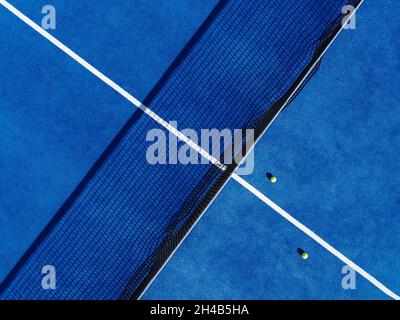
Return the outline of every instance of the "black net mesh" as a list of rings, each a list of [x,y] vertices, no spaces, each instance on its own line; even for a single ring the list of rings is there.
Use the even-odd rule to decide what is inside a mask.
[[[212,165],[149,165],[146,159],[146,135],[149,129],[163,129],[139,110],[128,122],[70,197],[1,285],[1,299],[129,299],[138,297],[232,173],[237,164],[229,165],[225,172]],[[359,5],[359,0],[270,0],[234,0],[220,2],[210,16],[149,95],[144,103],[166,120],[176,120],[180,128],[250,129],[254,129],[257,139],[280,110],[299,92],[305,79],[310,77],[316,69],[317,58],[341,27],[342,9],[345,5]],[[43,290],[41,286],[41,267],[52,264],[57,270],[57,290]],[[229,146],[221,145],[221,154]]]

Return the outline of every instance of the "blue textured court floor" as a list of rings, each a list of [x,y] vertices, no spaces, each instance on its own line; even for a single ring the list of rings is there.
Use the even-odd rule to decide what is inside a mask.
[[[397,17],[400,10],[398,0],[366,1],[357,15],[357,29],[344,31],[327,53],[320,70],[294,102],[275,121],[255,149],[255,171],[247,179],[267,196],[396,293],[400,292],[399,219],[400,199],[400,112],[398,108],[400,81],[400,43]],[[133,112],[131,105],[0,6],[0,76],[0,150],[0,236],[0,279],[5,276],[79,182],[93,163]],[[359,275],[356,290],[342,290],[343,263],[236,183],[230,181],[145,294],[144,299],[385,299],[389,297]],[[58,27],[51,33],[141,100],[144,98],[216,4],[217,0],[134,1],[115,4],[115,1],[73,1],[55,0],[51,2],[57,9]],[[48,1],[8,1],[39,23],[42,17],[40,10]],[[311,254],[307,261],[300,260],[296,250],[300,246]],[[278,184],[270,184],[264,176],[268,170],[278,177]]]
[[[351,259],[360,265],[395,292],[400,291],[398,272],[400,265],[399,247],[400,171],[399,160],[400,152],[400,112],[398,107],[400,82],[398,75],[400,46],[397,20],[394,13],[400,10],[398,2],[367,2],[359,9],[357,30],[344,31],[324,58],[321,69],[292,105],[284,111],[256,147],[256,170],[248,179],[278,204]],[[343,290],[341,284],[343,264],[284,221],[236,184],[231,182],[152,286],[145,297],[150,298],[184,297],[298,299],[381,299],[386,297],[362,278],[357,277],[357,290]],[[308,248],[311,258],[306,262],[298,260],[295,253],[297,247]],[[278,176],[279,182],[273,186],[264,178],[267,170]],[[191,279],[182,284],[182,270],[189,273]]]

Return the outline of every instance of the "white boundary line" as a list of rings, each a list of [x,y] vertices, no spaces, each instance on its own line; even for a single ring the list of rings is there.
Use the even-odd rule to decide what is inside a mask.
[[[155,121],[188,145],[212,163],[222,170],[226,170],[226,166],[221,163],[207,152],[174,127],[164,120],[121,87],[98,70],[42,28],[5,0],[0,0],[0,4],[2,5],[20,19],[40,34],[106,84],[112,88],[141,110]],[[230,177],[233,179],[253,194],[296,227],[302,231],[339,259],[348,265],[383,292],[394,299],[400,300],[400,296],[397,295],[368,273],[337,250],[328,243],[273,202],[245,180],[235,173]],[[203,213],[191,228],[152,280],[147,286],[142,295],[151,284],[190,232],[194,227],[211,204],[212,200]],[[279,114],[287,103],[291,99],[291,95],[260,137],[266,132],[269,127]],[[339,32],[323,52],[320,58],[316,61],[315,66],[339,34]],[[229,180],[229,178],[218,192],[220,192]],[[305,77],[307,77],[313,68],[312,67]],[[303,83],[302,81],[297,88],[300,88]],[[360,5],[365,1],[361,0]],[[256,143],[252,147],[253,150]],[[296,89],[293,94],[298,90]]]

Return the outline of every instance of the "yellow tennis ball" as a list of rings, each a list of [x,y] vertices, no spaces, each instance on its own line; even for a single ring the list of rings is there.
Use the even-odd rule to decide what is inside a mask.
[[[277,178],[275,176],[271,176],[270,178],[270,182],[272,183],[276,183],[277,182]]]
[[[307,252],[303,252],[301,255],[301,256],[303,260],[307,260],[309,258],[309,254]]]

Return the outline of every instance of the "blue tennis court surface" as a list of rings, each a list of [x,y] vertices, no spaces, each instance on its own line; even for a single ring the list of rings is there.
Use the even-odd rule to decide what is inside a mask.
[[[203,202],[194,198],[193,190],[208,191],[207,185],[220,179],[212,166],[168,166],[153,173],[145,162],[144,147],[147,129],[161,127],[156,122],[138,114],[132,104],[65,54],[0,5],[0,75],[0,145],[1,149],[0,204],[0,280],[5,278],[82,180],[86,180],[73,204],[62,212],[64,216],[24,262],[11,281],[10,297],[23,298],[28,287],[34,297],[48,298],[40,287],[29,287],[42,274],[32,275],[44,255],[50,264],[64,263],[60,283],[72,287],[52,298],[129,298],[146,270],[146,254],[132,252],[145,237],[131,238],[139,232],[157,233],[150,227],[163,211],[165,218],[157,222],[167,230],[177,205],[188,212]],[[399,87],[399,41],[396,14],[400,9],[398,2],[391,0],[383,4],[367,0],[357,14],[357,30],[344,30],[325,56],[319,71],[296,99],[274,122],[255,148],[255,169],[247,181],[388,288],[398,294],[400,287],[397,271],[400,267],[399,244],[400,175]],[[143,296],[149,299],[388,299],[379,287],[358,275],[355,290],[343,290],[342,285],[344,263],[236,182],[231,179]],[[57,10],[57,28],[49,32],[141,101],[145,101],[166,119],[182,121],[196,130],[205,127],[224,128],[223,115],[229,118],[228,126],[241,126],[240,108],[231,113],[228,106],[252,104],[260,106],[242,117],[249,121],[261,112],[262,100],[246,98],[246,79],[259,80],[260,85],[253,88],[254,97],[262,87],[262,80],[241,75],[219,85],[229,93],[222,97],[215,91],[216,100],[201,108],[208,96],[195,88],[183,86],[180,81],[190,69],[195,79],[202,64],[217,67],[210,56],[201,54],[201,39],[178,69],[169,73],[169,81],[158,82],[204,21],[215,15],[210,34],[227,19],[230,1],[126,1],[70,1],[56,0],[51,3]],[[41,9],[48,1],[8,1],[38,24],[42,18]],[[128,120],[129,125],[114,152],[108,152],[108,160],[87,179],[87,173]],[[265,63],[249,62],[252,56],[244,49],[242,57],[232,56],[226,61],[240,61],[253,73],[262,69]],[[193,93],[194,106],[183,103],[175,110],[176,101],[183,97],[172,95],[175,86]],[[85,242],[92,225],[98,235],[92,235],[105,252],[93,253]],[[338,10],[346,2],[324,0],[320,13]],[[252,25],[250,18],[264,20],[255,14],[264,6],[255,0],[254,12],[248,9],[248,25]],[[156,237],[145,247],[150,252],[164,242]],[[116,221],[124,226],[101,234],[99,225],[117,226]],[[311,257],[305,261],[299,257],[297,248],[305,248]],[[301,63],[284,77],[294,82]],[[277,184],[270,184],[265,172],[271,172],[279,178]],[[248,45],[245,30],[236,37],[243,46]],[[61,239],[66,247],[61,254],[53,244]],[[267,91],[261,98],[273,101],[279,97]],[[97,275],[109,272],[114,262],[115,277]],[[78,276],[76,265],[87,260],[92,264],[82,266]],[[88,253],[74,259],[81,245]],[[132,202],[120,193],[131,195],[140,201]],[[238,52],[235,43],[225,45]],[[88,203],[101,203],[92,209]],[[230,66],[221,62],[221,70]],[[110,180],[110,170],[117,170]],[[240,89],[232,90],[239,82]],[[295,1],[284,1],[289,6]]]

